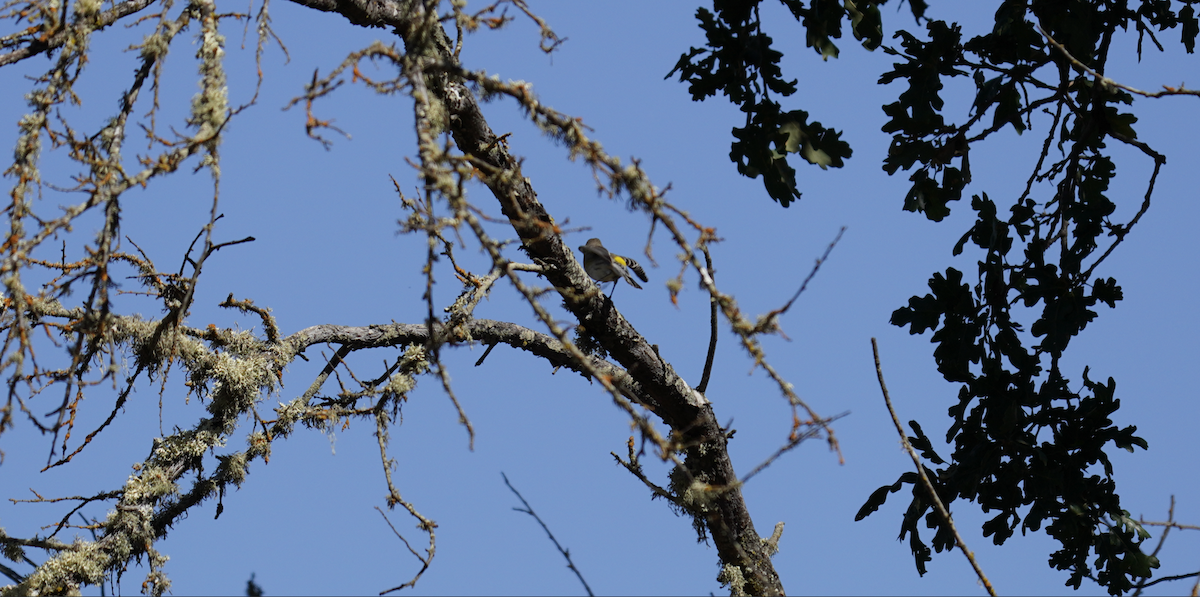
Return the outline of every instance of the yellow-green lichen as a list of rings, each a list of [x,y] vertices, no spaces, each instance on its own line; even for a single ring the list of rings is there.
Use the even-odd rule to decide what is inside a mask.
[[[410,375],[405,373],[397,373],[391,376],[387,385],[387,391],[399,396],[405,395],[416,386],[416,380]]]
[[[722,569],[717,578],[721,585],[730,587],[730,594],[733,596],[741,596],[746,595],[745,588],[746,582],[740,567],[732,564],[725,564]]]
[[[106,579],[105,571],[110,561],[110,556],[102,550],[93,542],[83,542],[77,540],[70,550],[64,551],[44,563],[22,583],[28,590],[28,594],[48,594],[65,593],[78,594],[81,584],[101,585]]]
[[[75,7],[75,13],[82,17],[89,17],[99,13],[102,8],[103,4],[102,0],[76,0]]]
[[[19,545],[11,543],[5,543],[3,546],[3,556],[7,559],[13,562],[20,563],[24,562],[25,554],[23,548]],[[0,530],[0,539],[7,537],[7,535],[2,527]]]
[[[124,502],[139,503],[153,501],[161,497],[178,493],[178,487],[169,477],[163,469],[155,466],[146,466],[138,473],[131,475],[126,482],[124,489]]]

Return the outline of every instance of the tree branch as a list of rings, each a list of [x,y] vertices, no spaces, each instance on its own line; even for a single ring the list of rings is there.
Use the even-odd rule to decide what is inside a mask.
[[[0,54],[0,67],[20,61],[61,47],[79,28],[84,28],[88,31],[94,31],[106,28],[122,18],[140,11],[152,4],[157,0],[129,0],[99,14],[93,22],[72,24],[65,28],[61,28],[45,40],[37,39],[30,39],[26,45],[5,54]]]
[[[939,515],[952,532],[956,544],[967,559],[988,593],[994,597],[997,593],[977,562],[972,551],[968,547],[956,527],[951,516],[938,495],[935,488],[925,472],[926,468],[913,448],[906,434],[892,405],[886,385],[884,381],[876,339],[872,337],[871,341],[877,375],[885,403],[900,437],[903,446],[914,462],[923,488],[927,491],[929,498]]]
[[[458,149],[485,175],[479,179],[488,186],[522,242],[522,249],[545,270],[543,275],[563,297],[565,306],[620,365],[648,398],[645,404],[674,430],[686,455],[686,474],[706,488],[702,513],[724,565],[739,568],[747,593],[780,595],[784,590],[770,560],[771,552],[756,533],[727,450],[727,440],[707,399],[692,389],[602,294],[598,293],[571,250],[557,233],[553,220],[538,200],[529,180],[521,174],[520,162],[487,124],[474,95],[459,76],[453,46],[429,5],[403,0],[293,0],[299,4],[327,12],[337,12],[355,24],[371,27],[392,27],[402,37],[413,68],[407,71],[419,104],[438,102],[448,112],[444,122]],[[630,193],[646,201],[655,201],[648,180],[621,180]],[[425,138],[432,132],[417,123],[423,160],[438,158],[434,141]],[[575,135],[570,123],[561,124],[574,152],[592,149]],[[577,349],[565,346],[573,356]],[[427,184],[440,182],[429,177]],[[596,378],[607,387],[606,379]],[[773,372],[765,362],[759,363]]]
[[[283,339],[282,343],[297,354],[316,344],[339,344],[349,352],[366,349],[410,345],[428,345],[431,327],[425,324],[412,324],[395,323],[359,327],[324,324],[303,329]],[[437,321],[432,326],[434,342],[440,342],[450,335],[471,338],[484,344],[506,344],[544,359],[557,368],[561,367],[584,374],[586,369],[571,357],[558,340],[550,336],[513,323],[486,319],[474,319],[462,324],[452,331]],[[649,398],[627,372],[603,359],[592,358],[590,365],[609,377],[623,394],[636,401],[645,403]]]

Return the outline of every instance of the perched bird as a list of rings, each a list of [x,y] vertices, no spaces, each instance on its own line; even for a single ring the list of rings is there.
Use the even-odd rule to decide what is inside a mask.
[[[583,267],[590,277],[599,282],[614,282],[613,292],[617,282],[622,278],[634,287],[640,289],[641,287],[630,274],[630,269],[644,282],[648,282],[648,278],[642,267],[634,259],[608,252],[598,238],[592,238],[578,248],[583,255]]]

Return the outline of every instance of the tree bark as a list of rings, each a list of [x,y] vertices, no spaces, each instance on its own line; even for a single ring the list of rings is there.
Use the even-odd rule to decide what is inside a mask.
[[[769,559],[773,549],[758,536],[740,490],[740,484],[728,454],[726,438],[707,399],[688,385],[604,296],[587,291],[593,286],[560,235],[550,233],[553,221],[537,199],[529,181],[521,175],[519,163],[498,140],[479,109],[475,96],[460,80],[448,75],[426,76],[426,86],[448,109],[447,128],[462,153],[510,175],[484,178],[521,239],[525,251],[536,262],[544,266],[544,277],[561,292],[567,307],[628,374],[638,391],[631,396],[649,408],[680,436],[687,471],[702,495],[689,496],[689,510],[704,521],[724,565],[737,567],[745,584],[743,590],[751,594],[783,594],[783,586]],[[420,3],[391,0],[292,0],[301,5],[342,15],[355,24],[370,27],[391,27],[400,35],[411,54],[414,50],[448,65],[456,65],[450,40],[440,26],[424,27],[428,17]],[[551,361],[571,367],[562,353],[555,353]]]

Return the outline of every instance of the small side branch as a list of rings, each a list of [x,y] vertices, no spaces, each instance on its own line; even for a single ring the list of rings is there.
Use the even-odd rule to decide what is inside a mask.
[[[812,269],[802,283],[800,287],[793,296],[777,314],[781,314],[787,311],[806,289],[808,284],[815,276],[823,263],[827,260],[838,243],[846,230],[846,226],[842,226],[835,237],[827,247],[821,257],[817,259]]]
[[[905,449],[913,460],[922,483],[927,492],[935,508],[953,534],[956,544],[966,557],[980,580],[990,595],[996,596],[995,590],[977,562],[972,552],[967,546],[932,484],[925,472],[925,467],[912,447],[893,407],[884,379],[876,339],[872,337],[871,342],[873,351],[877,376],[886,405]]]
[[[431,562],[432,556],[432,547],[427,558],[419,554],[395,527],[382,509],[376,506],[375,509],[379,512],[393,532],[405,545],[412,555],[422,562],[423,566],[413,579],[403,585],[382,591],[378,594],[382,595],[414,586],[416,582],[420,577],[428,568]],[[431,529],[421,529],[424,530],[431,531]]]
[[[1194,90],[1181,87],[1173,87],[1164,85],[1164,91],[1148,92],[1123,84],[1119,83],[1087,66],[1070,54],[1066,48],[1047,33],[1039,24],[1035,23],[1038,32],[1056,49],[1079,71],[1092,75],[1102,85],[1119,88],[1134,94],[1150,98],[1154,98],[1171,95],[1190,95],[1200,97],[1200,90]]]
[[[710,294],[710,341],[701,380],[695,388],[696,391],[702,394],[706,391],[715,357],[715,351],[718,338],[718,311],[717,298]],[[707,245],[699,245],[705,257],[707,271],[711,279],[715,273],[711,256]]]
[[[631,435],[627,443],[629,461],[622,460],[615,452],[609,452],[618,463],[642,482],[645,486],[651,490],[655,497],[663,498],[674,504],[679,505],[679,503],[675,496],[669,491],[657,485],[647,478],[639,462],[637,451],[635,447],[634,439]]]
[[[1174,520],[1175,496],[1171,495],[1170,500],[1167,521],[1146,521],[1143,517],[1138,522],[1143,526],[1158,526],[1164,528],[1154,549],[1149,555],[1156,558],[1163,546],[1167,537],[1172,529],[1189,530],[1200,530],[1200,526],[1179,523]],[[1197,595],[1200,591],[1200,571],[1190,573],[1163,577],[1147,582],[1147,578],[1143,578],[1134,586],[1134,590],[1131,594],[1136,597],[1143,594],[1144,589],[1163,582],[1182,580],[1190,578],[1198,578],[1190,594]]]
[[[806,289],[819,270],[822,264],[827,260],[846,230],[845,225],[839,229],[838,233],[828,246],[822,256],[816,260],[812,269],[803,281],[796,293],[781,308],[773,310],[764,315],[759,317],[754,327],[754,333],[778,333],[787,340],[788,338],[782,331],[779,325],[779,316],[787,312]]]
[[[768,458],[753,469],[741,479],[741,484],[744,485],[752,478],[767,468],[775,461],[807,439],[818,436],[822,428],[816,427],[812,427],[800,433],[793,433],[787,442]],[[848,411],[833,416],[823,420],[822,424],[829,424],[846,416],[850,413]]]
[[[524,506],[524,509],[518,508],[512,508],[516,511],[526,513],[533,517],[541,526],[555,546],[564,557],[568,563],[568,567],[577,577],[582,584],[589,596],[594,595],[588,584],[572,560],[568,549],[562,547],[556,539],[544,521],[534,512],[529,504],[517,490],[512,485],[505,474],[502,471],[502,476],[506,485],[520,500]]]

